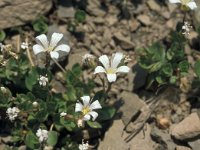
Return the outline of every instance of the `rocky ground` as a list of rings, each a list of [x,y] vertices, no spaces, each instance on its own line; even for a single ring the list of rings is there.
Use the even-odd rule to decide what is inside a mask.
[[[149,91],[145,90],[145,84],[147,73],[137,65],[135,51],[137,48],[146,47],[159,40],[164,41],[168,39],[168,35],[175,29],[177,22],[182,21],[183,15],[176,5],[169,4],[168,1],[144,0],[139,1],[137,0],[130,1],[126,0],[81,0],[77,1],[69,0],[57,3],[52,5],[50,1],[46,0],[35,2],[35,5],[30,11],[29,8],[30,1],[26,0],[27,2],[22,5],[19,0],[12,7],[20,6],[21,9],[25,8],[30,12],[20,19],[20,11],[16,9],[18,16],[2,21],[0,20],[0,28],[9,28],[16,25],[23,25],[36,17],[31,14],[37,14],[46,13],[50,20],[49,33],[55,32],[55,31],[64,33],[65,37],[72,49],[65,69],[69,69],[74,63],[81,62],[83,54],[88,53],[98,56],[105,54],[112,54],[113,52],[120,51],[130,56],[131,60],[128,66],[132,67],[132,72],[127,75],[123,76],[113,85],[110,95],[110,103],[115,105],[118,110],[117,115],[104,135],[95,140],[93,147],[100,150],[200,150],[200,114],[199,99],[192,99],[174,87],[169,87],[159,96],[154,96],[155,91]],[[67,29],[67,24],[68,20],[72,19],[77,8],[86,10],[87,14],[86,21],[78,26],[76,34],[70,33]],[[189,42],[188,49],[192,49],[199,50],[198,35],[193,29],[189,37]],[[200,23],[199,17],[200,11],[199,10],[187,16],[187,20],[195,25]],[[65,88],[59,82],[60,73],[57,71],[55,82],[57,92]],[[9,2],[3,0],[0,4],[0,8],[4,8],[0,12],[1,16],[7,12],[6,7]],[[86,70],[83,78],[89,77],[92,73]],[[6,143],[8,139],[2,137],[0,142]],[[15,40],[18,35],[14,35],[10,38]],[[155,98],[155,101],[149,103],[147,102]],[[36,12],[35,6],[39,9]],[[96,82],[100,84],[98,80]]]

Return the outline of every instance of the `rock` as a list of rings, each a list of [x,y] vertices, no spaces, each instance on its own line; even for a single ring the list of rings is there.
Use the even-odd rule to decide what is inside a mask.
[[[120,113],[122,113],[122,120],[124,124],[126,127],[126,129],[124,129],[128,132],[131,132],[132,130],[131,126],[127,125],[132,121],[132,118],[136,116],[139,112],[141,108],[145,105],[144,101],[140,99],[137,95],[131,92],[127,92],[125,91],[120,95],[122,102],[123,100],[123,104],[120,108]]]
[[[147,26],[151,25],[152,23],[149,16],[145,15],[139,15],[137,18],[141,23]]]
[[[137,30],[140,25],[140,24],[137,20],[133,19],[135,20],[131,20],[130,23],[130,28],[131,32],[133,32]]]
[[[18,150],[26,150],[28,148],[24,145],[23,145],[19,147]]]
[[[101,6],[100,1],[96,0],[88,0],[87,3],[88,1],[87,9],[86,9],[88,13],[97,17],[97,16],[102,17],[106,15],[106,13],[102,8],[101,10]]]
[[[161,9],[160,5],[154,0],[148,0],[147,3],[151,10],[153,10],[159,12]]]
[[[111,15],[113,16],[109,16],[105,18],[107,23],[108,23],[109,26],[112,26],[118,22],[118,20],[117,16]]]
[[[200,21],[200,9],[198,9],[200,6],[200,1],[196,1],[197,5],[198,8],[194,10],[193,17],[194,24],[196,29],[200,28],[199,27]]]
[[[144,131],[145,135],[144,137],[143,131],[139,132],[129,143],[125,143],[124,138],[129,135],[126,133],[125,132],[122,137],[122,134],[124,126],[121,120],[114,120],[113,124],[112,125],[108,131],[105,134],[103,141],[100,142],[98,150],[129,150],[127,149],[134,150],[155,150],[153,147],[154,144],[152,140],[151,141],[150,133],[151,129],[149,125],[147,123],[147,130]]]
[[[81,51],[80,51],[76,53],[70,54],[69,60],[68,61],[69,63],[66,67],[66,69],[71,69],[73,65],[77,63],[82,64],[82,56],[84,56],[84,54],[88,53],[90,53],[84,50],[83,50]]]
[[[199,135],[200,137],[200,120],[197,114],[198,113],[193,113],[191,114],[179,123],[172,126],[171,125],[170,131],[172,136],[177,139],[180,140],[184,140],[198,137]]]
[[[61,18],[73,18],[75,14],[75,11],[73,6],[72,5],[72,0],[63,1],[61,0],[59,1],[58,10],[58,17]]]
[[[198,140],[190,141],[188,143],[192,149],[193,150],[199,150],[200,142],[200,137]]]
[[[37,17],[41,15],[43,15],[49,11],[52,5],[52,1],[50,0],[33,0],[35,1],[29,0],[14,0],[16,1],[1,0],[0,5],[0,29],[3,29],[16,26],[25,24],[33,20]]]
[[[193,150],[191,148],[184,146],[176,146],[176,149],[174,150]]]
[[[6,137],[1,137],[1,142],[5,144],[8,144],[12,142],[12,136],[4,136]]]
[[[116,43],[120,45],[122,49],[129,50],[129,49],[133,49],[135,45],[134,44],[130,39],[124,36],[119,32],[118,32],[114,34],[114,38],[115,38],[117,42]]]
[[[166,131],[162,130],[160,130],[156,127],[154,127],[151,132],[151,136],[154,141],[159,144],[159,148],[165,150],[173,150],[175,149],[176,145],[171,138],[171,136]]]

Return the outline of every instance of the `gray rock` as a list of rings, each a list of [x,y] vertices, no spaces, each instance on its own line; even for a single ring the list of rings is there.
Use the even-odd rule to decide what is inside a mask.
[[[151,20],[149,16],[145,15],[141,14],[143,15],[139,15],[137,18],[141,23],[147,26],[151,25],[152,24]]]
[[[188,142],[189,145],[191,146],[192,150],[199,150],[200,148],[200,138],[198,138],[198,140]]]
[[[110,128],[106,133],[104,139],[100,143],[98,150],[155,150],[154,147],[154,143],[151,139],[150,135],[151,129],[149,125],[147,123],[147,127],[143,134],[143,131],[139,132],[129,143],[125,143],[124,138],[129,135],[125,132],[122,134],[124,126],[121,120],[115,120]],[[145,137],[144,135],[145,132]]]
[[[148,0],[147,3],[151,10],[153,10],[159,12],[161,9],[160,5],[154,0]]]
[[[145,105],[144,101],[141,100],[136,94],[129,92],[124,91],[121,95],[122,96],[120,96],[123,102],[123,104],[120,108],[120,112],[122,113],[122,120],[125,126],[126,126],[126,130],[127,132],[131,132],[132,130],[131,126],[128,126],[128,125],[132,120],[132,118],[138,114],[141,108]]]
[[[197,10],[196,8],[193,14],[193,20],[196,28],[198,28],[200,24],[200,8],[199,10],[200,5],[200,1],[198,0],[194,2],[198,3],[197,4],[197,8],[198,6]]]
[[[193,150],[191,148],[184,146],[176,146],[176,149],[174,150]]]
[[[176,145],[171,138],[171,136],[166,131],[162,130],[160,130],[156,127],[154,127],[151,132],[151,136],[154,141],[159,144],[159,148],[161,149],[168,150],[174,150],[176,146]]]
[[[122,49],[128,50],[129,49],[133,49],[135,46],[135,44],[128,38],[124,36],[119,32],[118,32],[114,34],[115,40],[116,38],[116,43],[120,45]]]
[[[197,114],[198,113],[193,113],[191,114],[179,123],[172,126],[171,125],[170,131],[172,136],[177,139],[180,140],[185,140],[195,138],[199,136],[200,136],[200,120]]]
[[[72,0],[62,1],[62,0],[58,2],[60,2],[58,6],[58,17],[63,18],[73,18],[75,14],[75,11],[73,6],[72,5]]]
[[[52,1],[50,0],[14,0],[16,1],[10,0],[1,0],[0,5],[0,29],[3,29],[16,26],[25,24],[30,21],[34,20],[37,16],[42,15],[43,15],[49,11],[52,5]]]

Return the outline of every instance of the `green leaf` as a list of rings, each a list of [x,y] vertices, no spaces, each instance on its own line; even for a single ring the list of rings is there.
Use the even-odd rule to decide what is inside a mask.
[[[163,73],[167,76],[171,76],[173,72],[173,69],[171,64],[170,63],[166,63],[168,64],[165,64],[162,68]]]
[[[36,149],[39,148],[39,144],[40,144],[37,137],[36,138],[36,134],[35,136],[32,132],[30,132],[26,135],[25,142],[26,146],[32,149]]]
[[[187,60],[183,60],[185,61],[181,61],[178,65],[179,70],[180,68],[180,72],[182,72],[187,73],[189,68],[189,64]]]
[[[104,120],[108,120],[112,119],[116,112],[116,109],[112,107],[104,107],[100,110],[99,111],[99,119]]]
[[[5,34],[4,30],[0,30],[0,40],[1,42],[5,40],[4,39],[6,38],[6,32]]]
[[[48,26],[45,22],[41,21],[38,21],[34,23],[33,26],[34,31],[35,31],[39,33],[46,33],[48,30]]]
[[[170,83],[172,84],[176,84],[177,80],[177,77],[175,76],[171,76],[170,79]]]
[[[87,124],[92,128],[102,128],[101,124],[95,121],[94,122],[90,121],[87,121]]]
[[[39,119],[38,120],[38,121],[43,122],[46,120],[47,120],[48,114],[47,110],[43,109],[44,110],[41,110],[37,113],[35,118]]]
[[[36,68],[32,68],[34,69],[31,69],[25,79],[25,83],[27,88],[31,91],[33,87],[33,85],[34,85],[38,82],[38,78],[39,76],[37,72]]]
[[[57,142],[58,138],[58,133],[55,131],[49,131],[48,134],[47,144],[51,146],[55,146]]]
[[[194,70],[196,74],[198,77],[199,79],[200,77],[200,60],[199,60],[195,63],[194,68]]]
[[[73,65],[72,70],[73,74],[77,76],[75,77],[80,77],[82,72],[82,68],[81,68],[80,64],[77,63]]]
[[[80,22],[84,22],[86,18],[86,14],[85,11],[81,10],[77,10],[74,17],[76,21],[82,23]]]

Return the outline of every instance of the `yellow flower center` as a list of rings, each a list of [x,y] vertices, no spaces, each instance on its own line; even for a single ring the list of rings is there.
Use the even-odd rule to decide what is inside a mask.
[[[107,74],[115,74],[116,73],[116,69],[110,68],[109,67],[106,71]]]
[[[49,46],[47,49],[47,51],[53,51],[54,49],[54,47]]]
[[[83,115],[85,115],[89,113],[90,112],[90,108],[87,106],[85,106],[82,111]]]
[[[182,4],[185,5],[191,1],[192,0],[181,0]]]

